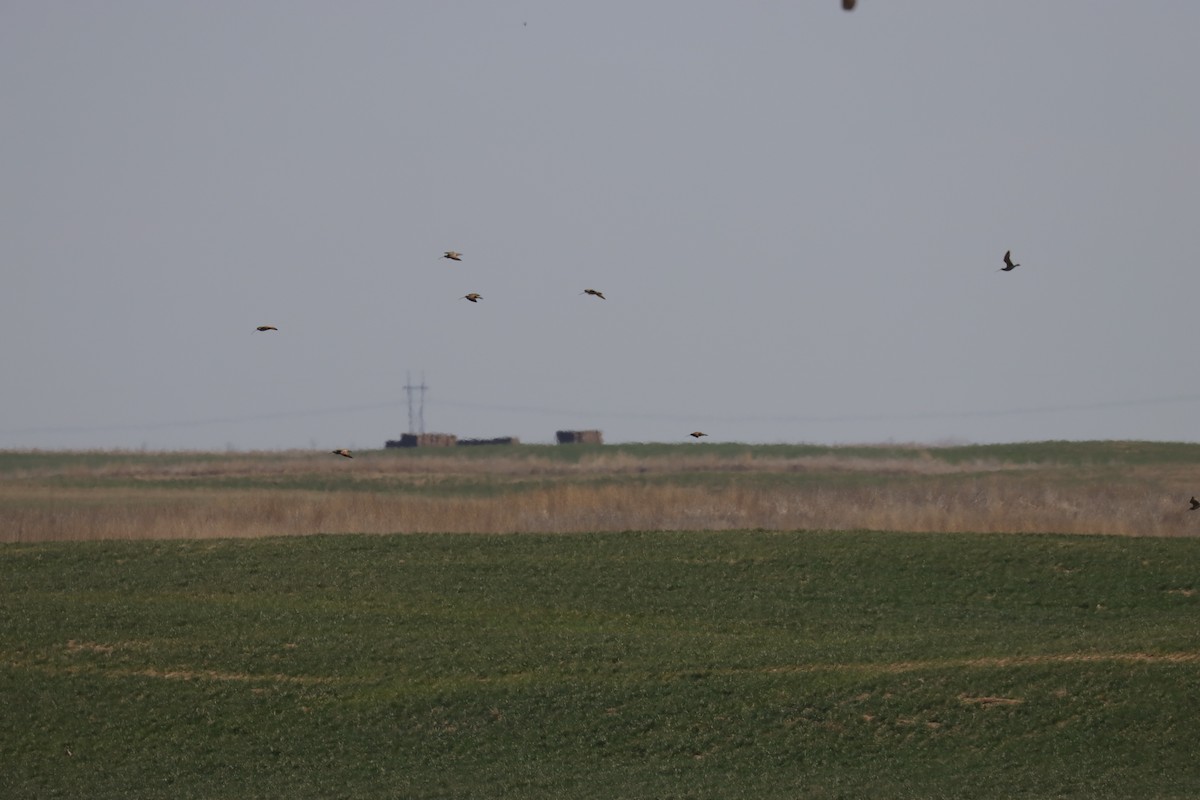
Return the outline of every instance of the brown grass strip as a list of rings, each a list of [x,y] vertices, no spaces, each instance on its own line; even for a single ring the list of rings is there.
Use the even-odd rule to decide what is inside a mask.
[[[9,472],[0,477],[0,542],[112,539],[177,539],[276,536],[324,533],[564,533],[637,530],[896,530],[916,532],[1039,532],[1144,536],[1200,535],[1200,515],[1187,512],[1186,499],[1200,484],[1200,465],[1170,464],[1129,467],[1001,464],[992,462],[954,464],[932,457],[854,457],[838,455],[795,457],[723,457],[696,447],[696,454],[640,457],[623,452],[595,453],[571,463],[537,455],[478,458],[439,456],[408,458],[368,452],[353,462],[305,453],[129,460]],[[244,488],[213,486],[213,479],[250,479]],[[313,489],[328,480],[331,490]]]

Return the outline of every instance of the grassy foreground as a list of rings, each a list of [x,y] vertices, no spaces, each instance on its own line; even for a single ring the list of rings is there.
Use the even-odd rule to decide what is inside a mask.
[[[1200,443],[1114,442],[1047,442],[963,447],[767,445],[728,444],[476,447],[363,451],[351,459],[308,451],[242,453],[0,452],[0,542],[124,539],[194,539],[330,533],[560,533],[736,529],[1117,534],[1133,536],[1193,536],[1200,533],[1200,515],[1188,511],[1188,497],[1200,493]]]
[[[232,540],[6,544],[0,550],[0,795],[7,798],[75,797],[732,798],[1130,797],[1189,798],[1200,795],[1200,586],[1200,539],[1182,538],[732,532],[493,536],[458,535],[326,536]]]

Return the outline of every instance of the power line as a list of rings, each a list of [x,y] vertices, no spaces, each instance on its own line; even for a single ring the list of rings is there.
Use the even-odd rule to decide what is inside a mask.
[[[822,423],[884,421],[903,421],[1011,416],[1045,413],[1053,413],[1160,405],[1184,402],[1200,402],[1200,395],[1179,395],[1175,396],[1118,401],[1104,401],[1089,403],[1034,406],[1003,409],[960,411],[934,411],[899,413],[889,412],[870,414],[824,415],[743,415],[686,414],[688,419],[718,422],[761,422]],[[446,406],[480,410],[505,411],[514,413],[565,414],[602,418],[664,420],[679,420],[680,413],[584,411],[543,407],[511,406],[450,401],[440,401]]]
[[[259,421],[351,413],[397,407],[404,401],[394,400],[385,402],[352,406],[331,407],[320,409],[275,412],[271,413],[239,416],[168,421],[152,423],[91,426],[45,426],[0,430],[0,434],[59,433],[89,433],[161,430],[175,428],[189,428],[223,424],[236,424]]]
[[[1193,394],[1124,400],[1019,407],[1006,409],[834,415],[740,415],[687,414],[687,419],[710,422],[757,422],[810,424],[885,421],[905,421],[978,418],[1072,412],[1200,402],[1200,395]],[[88,433],[148,431],[307,417],[317,417],[393,408],[409,402],[408,398],[367,404],[223,417],[167,421],[152,423],[87,426],[39,426],[23,428],[0,429],[0,435],[48,433]],[[445,407],[515,414],[558,415],[605,419],[634,419],[676,421],[681,416],[677,413],[606,411],[440,400]],[[423,416],[423,396],[419,410]],[[423,429],[423,417],[419,423]]]

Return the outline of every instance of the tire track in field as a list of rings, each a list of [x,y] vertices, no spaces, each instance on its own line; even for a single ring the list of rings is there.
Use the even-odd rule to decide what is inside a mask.
[[[340,681],[335,677],[276,673],[252,673],[190,668],[186,666],[163,668],[152,666],[109,666],[102,663],[63,663],[41,658],[17,658],[12,654],[0,653],[0,666],[23,671],[34,671],[47,675],[79,675],[100,676],[117,679],[134,678],[148,678],[165,680],[258,683],[280,683],[298,685],[330,684]],[[144,642],[125,642],[114,644],[71,641],[63,648],[67,657],[83,653],[108,655],[117,650],[144,648]]]
[[[1163,653],[1135,652],[1085,653],[1064,653],[898,661],[892,662],[814,662],[772,666],[715,668],[700,667],[657,673],[661,679],[691,679],[711,675],[732,676],[747,674],[799,674],[825,672],[875,674],[893,674],[950,669],[999,669],[1045,665],[1090,664],[1165,665],[1200,664],[1200,651],[1180,651]],[[358,679],[335,676],[230,672],[208,669],[194,669],[183,666],[167,668],[151,667],[107,667],[101,664],[60,664],[37,660],[15,658],[10,654],[0,653],[0,665],[11,669],[40,672],[51,675],[99,675],[115,679],[148,678],[169,681],[199,681],[312,685],[349,684],[370,681],[366,676]],[[525,670],[517,673],[479,677],[458,676],[455,683],[504,683],[537,681],[538,672]],[[104,645],[74,645],[68,651],[89,650],[108,653],[113,647]],[[550,670],[547,679],[558,680],[565,676]],[[423,685],[428,682],[418,678],[413,683]]]
[[[1129,664],[1189,664],[1200,663],[1200,652],[1149,653],[1145,652],[1129,652],[1125,653],[1069,653],[1003,656],[950,659],[933,659],[875,663],[871,662],[815,663],[769,667],[756,671],[781,673],[826,671],[841,672],[857,671],[890,674],[951,668],[977,669],[1017,667],[1056,664],[1124,663]]]

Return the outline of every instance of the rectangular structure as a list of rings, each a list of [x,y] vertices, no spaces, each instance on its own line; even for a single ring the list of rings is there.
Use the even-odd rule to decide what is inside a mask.
[[[452,434],[430,433],[420,434],[404,433],[399,440],[388,440],[385,444],[386,448],[405,447],[453,447],[457,442],[457,436]]]
[[[587,430],[565,431],[560,430],[556,432],[556,436],[558,444],[602,444],[602,432],[599,430]]]

